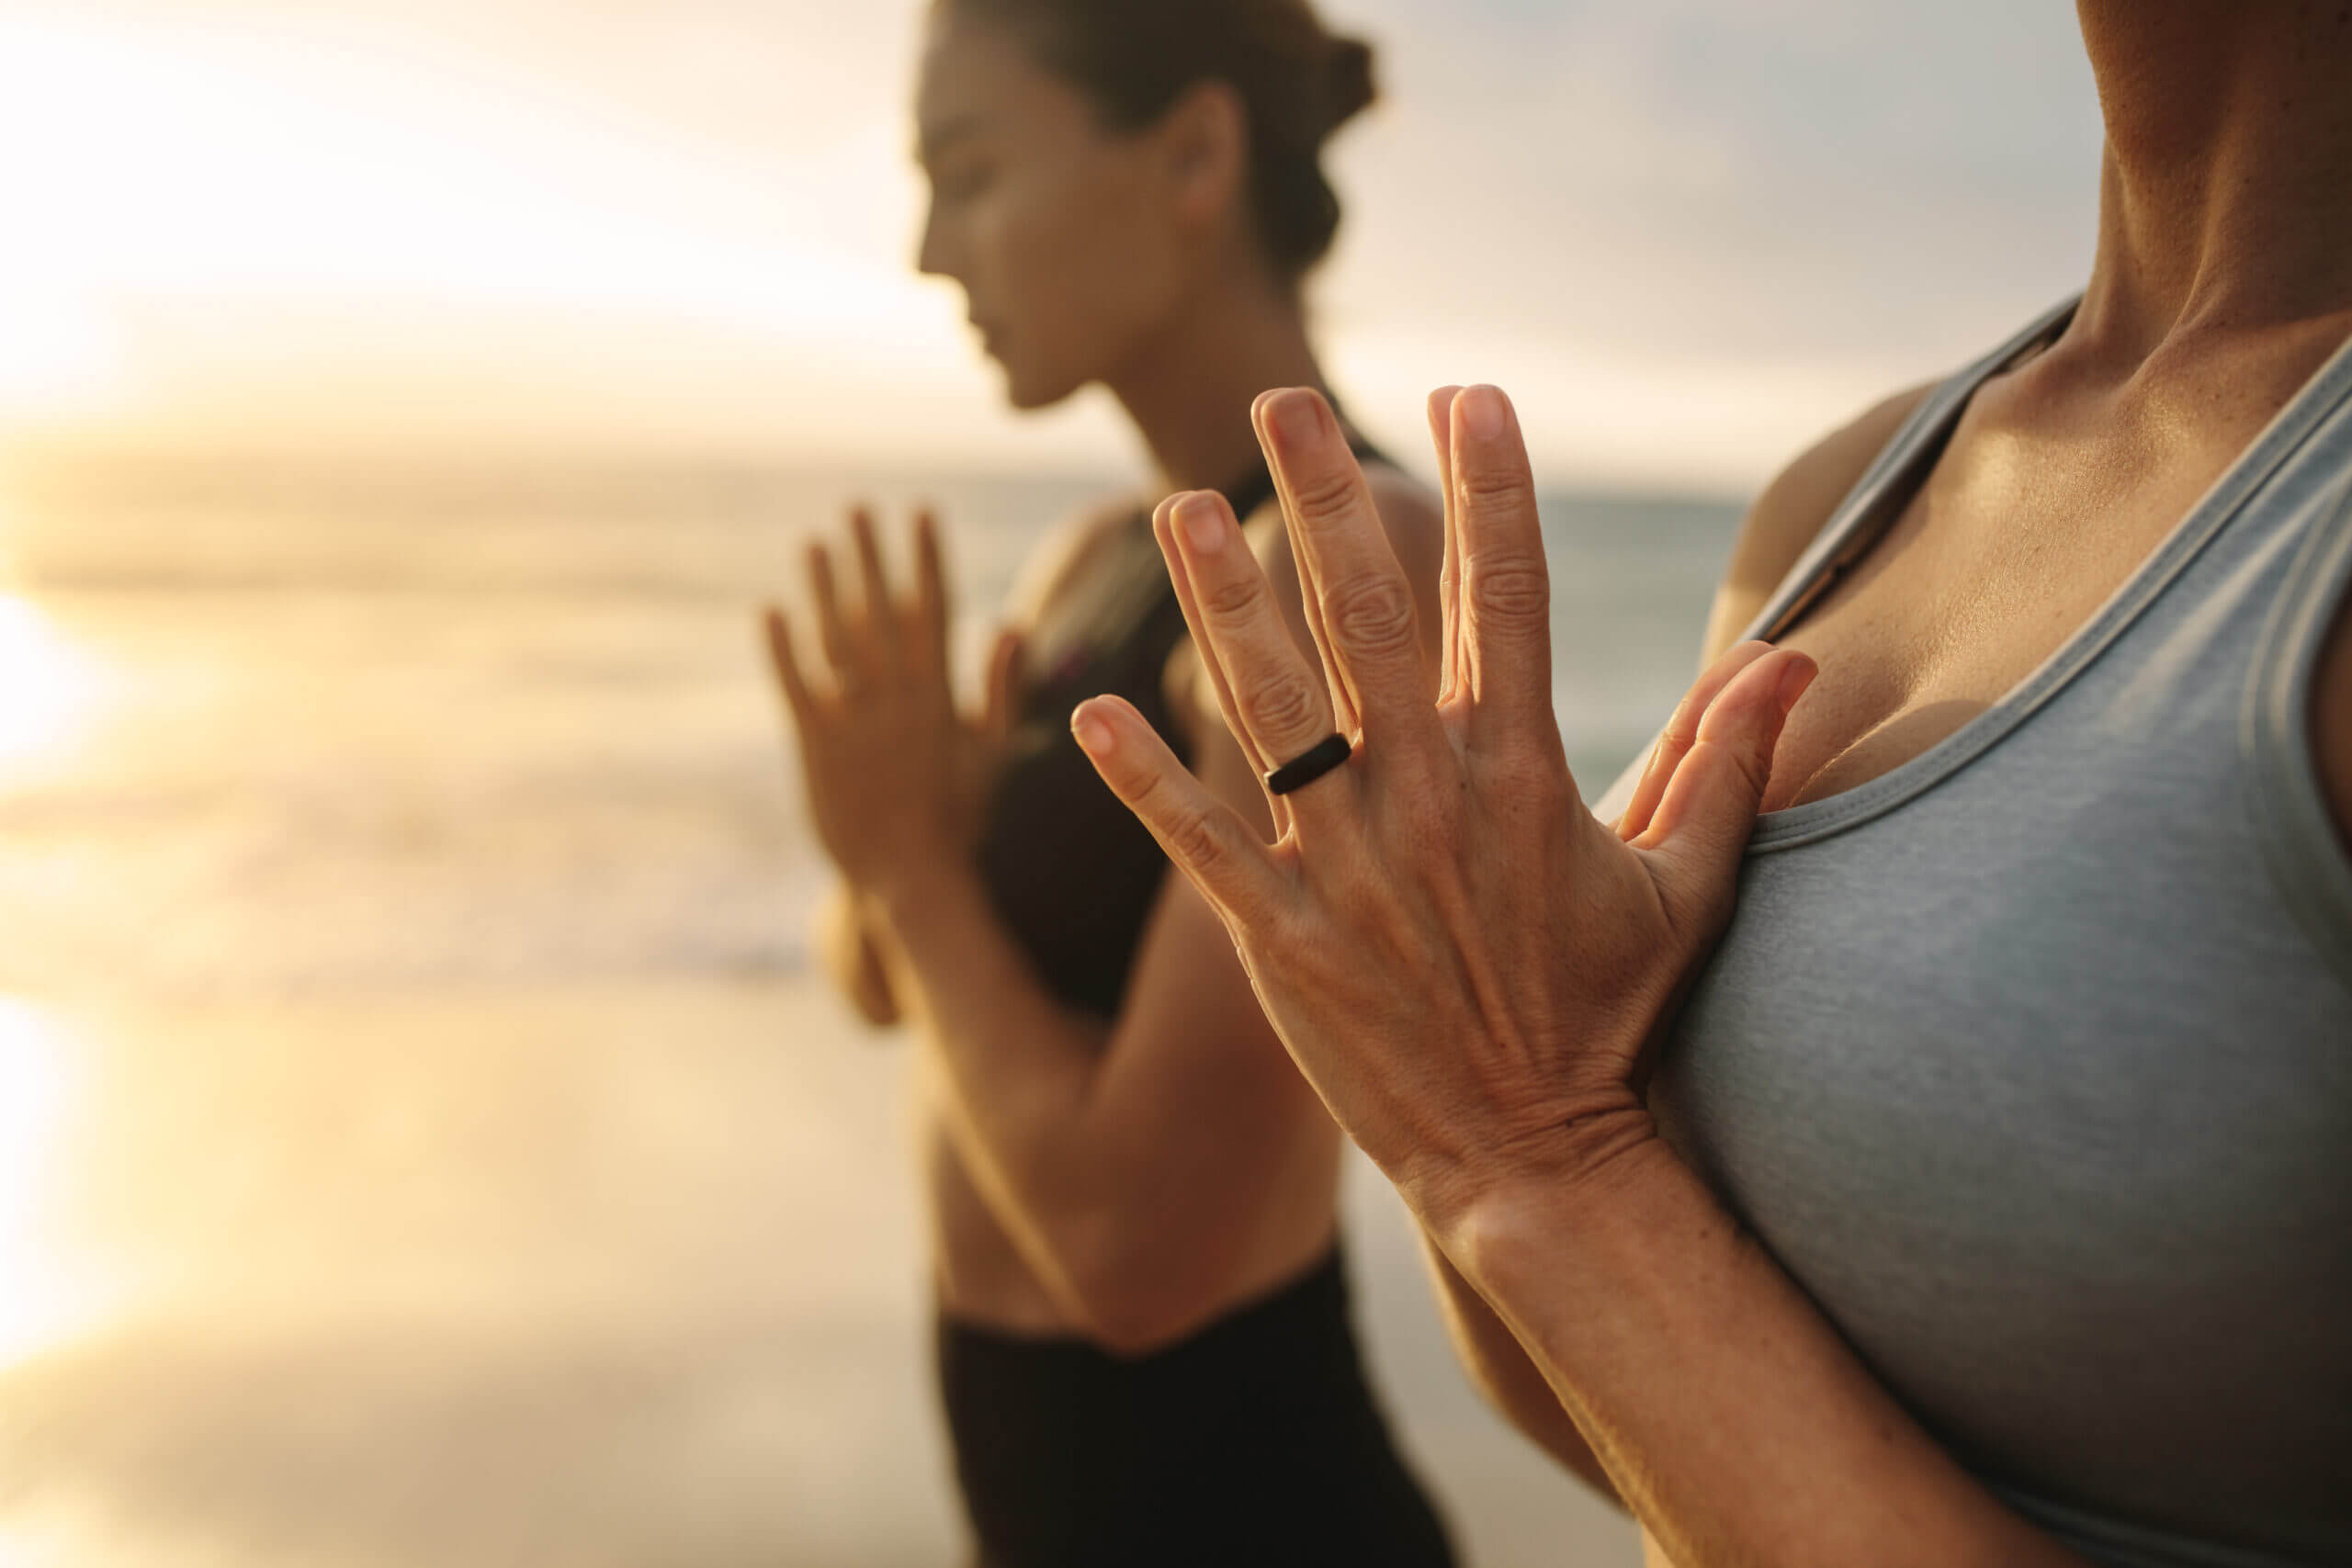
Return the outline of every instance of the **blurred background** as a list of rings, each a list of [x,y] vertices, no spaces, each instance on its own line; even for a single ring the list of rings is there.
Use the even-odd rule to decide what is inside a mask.
[[[947,1564],[960,1540],[928,1392],[923,1284],[895,1051],[865,1038],[807,974],[800,933],[819,880],[753,646],[752,605],[794,580],[795,543],[855,496],[942,504],[975,640],[1022,552],[1081,502],[1137,486],[1143,468],[1106,406],[1007,415],[951,288],[910,273],[922,199],[907,121],[919,0],[0,0],[0,1568]],[[1487,378],[1517,395],[1549,497],[1562,723],[1592,790],[1642,745],[1690,676],[1708,594],[1746,496],[1797,447],[1887,390],[1952,368],[2077,284],[2089,253],[2098,128],[2070,8],[2044,0],[1898,7],[1856,0],[1329,0],[1326,17],[1379,44],[1385,101],[1334,149],[1349,220],[1315,296],[1335,382],[1375,436],[1412,458],[1428,387]],[[1476,1564],[1631,1563],[1632,1534],[1495,1425],[1453,1368],[1395,1199],[1362,1168],[1349,1177],[1362,1312],[1381,1387]]]

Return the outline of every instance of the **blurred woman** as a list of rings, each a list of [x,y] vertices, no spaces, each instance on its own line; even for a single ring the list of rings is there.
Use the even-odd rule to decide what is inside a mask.
[[[798,731],[814,825],[842,877],[820,931],[831,974],[871,1021],[911,1023],[922,1041],[926,1168],[938,1296],[937,1366],[963,1497],[986,1564],[1443,1564],[1449,1554],[1438,1517],[1397,1454],[1364,1381],[1334,1236],[1340,1135],[1272,1035],[1219,921],[1091,770],[1067,728],[1078,701],[1112,692],[1148,715],[1236,811],[1257,812],[1258,784],[1192,654],[1145,506],[1130,502],[1084,520],[1040,550],[990,661],[984,713],[959,715],[947,672],[948,604],[933,525],[917,521],[910,586],[892,583],[871,518],[854,518],[854,592],[820,546],[809,564],[823,677],[809,679],[780,615],[769,624],[776,671]],[[1331,243],[1340,209],[1318,164],[1323,141],[1373,96],[1369,50],[1325,31],[1302,0],[940,0],[930,15],[916,109],[920,156],[933,190],[920,267],[956,281],[1015,407],[1041,408],[1100,382],[1126,408],[1165,488],[1220,487],[1253,531],[1299,647],[1311,636],[1248,408],[1262,385],[1322,382],[1306,329],[1300,284]],[[1436,573],[1442,517],[1430,497],[1358,441],[1397,553]]]
[[[1447,389],[1431,410],[1451,493],[1442,671],[1385,626],[1408,581],[1321,399],[1288,390],[1259,407],[1325,630],[1319,667],[1281,639],[1274,597],[1213,495],[1176,498],[1169,560],[1253,754],[1272,767],[1345,737],[1354,759],[1283,798],[1276,845],[1192,782],[1141,716],[1112,698],[1084,705],[1074,724],[1098,765],[1218,907],[1301,1069],[1423,1221],[1467,1361],[1531,1433],[1632,1507],[1659,1564],[2308,1568],[2352,1558],[2352,6],[2080,0],[2108,133],[2098,252],[2086,288],[1947,381],[1894,397],[1796,460],[1747,518],[1709,637],[1710,666],[1649,756],[1594,814],[1580,805],[1552,713],[1544,549],[1514,412],[1496,389]]]

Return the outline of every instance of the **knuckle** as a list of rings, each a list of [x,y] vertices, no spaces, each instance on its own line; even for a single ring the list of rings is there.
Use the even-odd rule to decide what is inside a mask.
[[[1325,520],[1343,514],[1351,508],[1355,497],[1357,477],[1342,469],[1305,476],[1293,483],[1292,500],[1303,520]]]
[[[1468,594],[1475,610],[1487,616],[1510,620],[1542,620],[1549,612],[1548,577],[1541,562],[1513,555],[1475,561],[1466,578]]]
[[[1328,607],[1331,626],[1340,640],[1351,647],[1376,652],[1390,652],[1416,642],[1416,611],[1409,591],[1402,581],[1372,577],[1335,588]]]
[[[1214,620],[1224,621],[1238,620],[1251,613],[1261,601],[1260,583],[1247,575],[1237,575],[1204,586],[1200,592],[1200,601],[1204,613]]]
[[[1226,860],[1227,849],[1224,838],[1206,812],[1194,806],[1174,811],[1165,829],[1171,852],[1180,862],[1197,871],[1213,874]]]
[[[1490,509],[1499,503],[1521,505],[1526,502],[1529,480],[1524,471],[1513,465],[1472,464],[1464,466],[1456,482],[1465,502]]]
[[[1741,784],[1747,794],[1759,799],[1767,793],[1770,778],[1772,754],[1769,746],[1760,742],[1732,748],[1732,760]]]
[[[1304,679],[1291,675],[1270,679],[1236,693],[1236,699],[1250,728],[1259,735],[1269,736],[1301,733],[1315,727],[1317,716],[1316,695]]]
[[[1698,710],[1687,696],[1677,707],[1660,734],[1657,749],[1658,756],[1686,754],[1697,743],[1699,724],[1702,710]]]

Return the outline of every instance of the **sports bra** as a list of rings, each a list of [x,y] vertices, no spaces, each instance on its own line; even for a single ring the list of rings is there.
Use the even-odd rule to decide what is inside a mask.
[[[2092,1561],[2116,1568],[2307,1568],[2352,1562],[2352,870],[2323,795],[2308,733],[2313,669],[2352,579],[2352,344],[2307,383],[2107,604],[2018,687],[1943,742],[1868,784],[1760,818],[1744,865],[1736,916],[1664,1043],[1650,1092],[1661,1127],[1915,1416],[2013,1506]],[[1849,495],[1747,634],[1777,636],[1828,572],[1856,558],[1903,510],[1978,387],[2061,332],[2073,306],[2057,309],[1930,395]]]

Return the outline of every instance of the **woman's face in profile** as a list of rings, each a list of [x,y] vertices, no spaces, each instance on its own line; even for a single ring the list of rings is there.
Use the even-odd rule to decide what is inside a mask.
[[[926,37],[917,97],[918,153],[932,196],[917,265],[924,273],[947,276],[961,286],[987,353],[1005,368],[1008,400],[1018,408],[1046,407],[1114,369],[1163,319],[1182,288],[1183,252],[1174,230],[1173,194],[1151,134],[1117,135],[1102,130],[1097,107],[1079,87],[1044,68],[1020,39],[998,26],[959,19],[952,5],[936,10]]]

